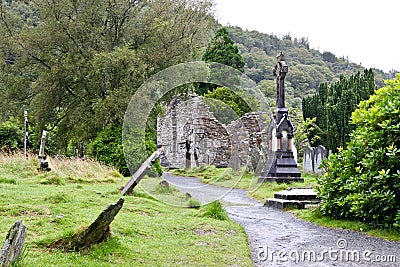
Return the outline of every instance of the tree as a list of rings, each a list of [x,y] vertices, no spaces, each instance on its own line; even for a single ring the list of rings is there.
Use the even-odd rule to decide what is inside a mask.
[[[242,72],[244,71],[244,67],[245,63],[243,57],[239,53],[238,47],[234,43],[234,42],[229,35],[228,31],[226,27],[221,27],[223,28],[218,29],[208,45],[206,50],[203,55],[202,60],[206,62],[215,62],[223,64],[234,68]]]
[[[320,132],[316,131],[310,131],[308,137],[313,146],[322,145],[334,151],[340,147],[344,147],[349,139],[349,134],[355,127],[349,123],[352,113],[356,108],[360,101],[368,99],[375,89],[374,75],[371,69],[365,70],[363,74],[358,73],[353,75],[348,78],[342,76],[339,81],[329,85],[325,83],[320,84],[318,93],[314,95],[304,98],[302,103],[304,120],[315,118],[315,123]],[[314,135],[318,135],[320,138],[316,139]],[[317,139],[319,143],[314,143]]]
[[[45,129],[61,137],[64,142],[61,148],[65,148],[69,139],[91,140],[103,129],[112,126],[121,126],[125,110],[132,95],[144,80],[160,70],[177,63],[201,57],[201,48],[205,46],[214,22],[212,15],[212,2],[208,0],[187,0],[127,1],[123,0],[107,1],[59,0],[61,1],[24,1],[25,8],[32,11],[38,23],[28,23],[26,16],[18,13],[13,0],[10,7],[0,9],[1,38],[0,91],[1,103],[11,103],[16,111],[26,108],[33,114],[38,131]],[[8,113],[8,109],[0,105],[0,109]],[[2,114],[5,118],[11,114]]]
[[[201,59],[206,62],[216,62],[233,68],[243,72],[245,63],[243,57],[239,53],[238,47],[234,43],[234,42],[229,36],[227,28],[223,27],[217,30],[215,34],[210,41]],[[196,91],[198,94],[203,95],[209,91],[212,91],[218,87],[218,85],[200,83]],[[221,73],[211,73],[217,77],[223,77],[227,76],[222,70]],[[216,80],[221,80],[221,78],[216,78]]]
[[[229,89],[225,87],[219,87],[211,92],[209,92],[203,96],[204,101],[209,105],[211,110],[219,121],[225,124],[229,124],[231,121],[235,120],[239,117],[243,116],[244,114],[252,111],[248,104],[256,105],[256,103],[251,96],[238,95]],[[251,103],[245,102],[247,101],[254,101]],[[213,99],[216,101],[210,100],[208,99]]]
[[[13,119],[12,120],[4,122],[0,124],[0,152],[2,151],[9,152],[13,152],[23,147],[23,140],[24,133],[19,124],[17,120]]]
[[[352,113],[352,123],[357,127],[351,132],[349,141],[346,149],[340,149],[337,153],[332,155],[323,164],[327,174],[319,178],[318,185],[319,196],[322,201],[321,209],[324,214],[335,218],[357,220],[369,223],[374,227],[387,228],[396,227],[400,230],[400,195],[398,194],[400,187],[400,94],[400,74],[393,80],[388,81],[386,86],[380,89],[366,101],[362,101],[357,109]]]

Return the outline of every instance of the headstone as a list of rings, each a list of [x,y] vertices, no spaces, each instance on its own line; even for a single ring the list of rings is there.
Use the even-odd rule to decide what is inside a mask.
[[[257,148],[251,148],[250,155],[251,162],[250,163],[251,171],[255,172],[257,168],[260,158],[260,150]]]
[[[161,186],[165,188],[169,188],[169,184],[168,181],[164,180],[163,179],[160,183]]]
[[[321,145],[320,145],[315,149],[315,153],[314,160],[315,158],[314,168],[314,172],[318,174],[320,174],[324,171],[322,170],[324,169],[320,168],[320,164],[323,162],[321,161],[327,157],[327,151],[325,147]]]
[[[73,241],[65,244],[65,248],[68,249],[80,250],[82,248],[89,247],[92,245],[107,241],[111,235],[111,229],[110,225],[122,207],[124,202],[124,198],[120,198],[117,202],[106,207],[102,212],[91,225],[82,232],[76,235]]]
[[[0,252],[0,267],[7,267],[17,261],[20,256],[22,252],[26,235],[26,228],[23,224],[21,220],[17,220],[14,224],[9,231]]]
[[[161,147],[152,154],[139,168],[128,182],[122,189],[121,194],[126,195],[130,195],[136,186],[141,180],[145,175],[151,167],[154,162],[160,155],[163,151],[162,147]]]
[[[292,149],[292,140],[294,137],[294,127],[289,117],[288,110],[285,106],[284,96],[285,89],[284,82],[286,75],[288,72],[288,66],[284,60],[284,56],[281,51],[277,56],[277,63],[274,68],[273,73],[276,78],[276,117],[275,122],[276,136],[277,140],[276,145],[275,158],[271,165],[267,167],[269,170],[266,174],[264,170],[259,178],[259,182],[276,182],[281,183],[300,182],[304,182],[294,157]],[[271,144],[272,148],[275,145]]]
[[[313,173],[314,171],[314,149],[311,147],[306,147],[304,151],[303,158],[303,171],[306,173]]]
[[[43,130],[41,140],[40,146],[39,153],[38,157],[39,161],[40,170],[46,171],[50,171],[50,170],[46,155],[45,154],[45,145],[46,141],[47,131]]]

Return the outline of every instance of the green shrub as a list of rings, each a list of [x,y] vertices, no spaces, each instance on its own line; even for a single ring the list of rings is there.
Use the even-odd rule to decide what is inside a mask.
[[[148,152],[148,156],[150,156],[153,152],[157,150],[157,148],[154,142],[151,137],[151,134],[146,132],[146,137],[145,141],[146,149]],[[153,177],[155,177],[162,174],[162,168],[160,163],[158,159],[153,163],[151,170],[149,170],[148,175],[148,176]]]
[[[56,193],[51,195],[52,196],[47,197],[44,199],[46,202],[50,202],[54,204],[66,203],[71,202],[71,197],[65,192],[60,192]]]
[[[60,175],[51,171],[49,172],[45,172],[36,176],[40,179],[40,184],[53,185],[63,185],[64,183],[63,179],[60,176]]]
[[[352,115],[352,123],[356,124],[356,129],[352,132],[346,149],[340,149],[337,153],[330,156],[323,164],[326,174],[318,179],[318,185],[319,195],[322,201],[321,210],[324,214],[337,218],[352,219],[370,223],[373,227],[388,228],[399,225],[400,219],[400,196],[399,192],[400,186],[400,75],[395,79],[387,82],[387,86],[376,91],[375,95],[371,96],[369,100],[361,102],[358,109]]]
[[[17,180],[15,178],[11,178],[3,177],[0,176],[0,184],[17,184]]]
[[[0,150],[2,150],[8,152],[12,152],[17,150],[23,148],[24,144],[23,142],[24,140],[24,133],[21,126],[19,122],[17,121],[12,119],[12,120],[4,122],[0,124]]]
[[[218,200],[216,200],[208,204],[204,207],[203,214],[202,213],[203,216],[220,220],[226,220],[228,219],[228,215],[224,208],[223,207],[222,203]]]
[[[116,167],[122,175],[129,177],[130,173],[126,163],[122,145],[122,132],[121,127],[109,127],[100,132],[97,136],[89,145],[88,150],[88,154],[95,158],[95,159],[108,165]]]
[[[109,127],[100,132],[97,136],[89,145],[88,150],[88,154],[93,157],[97,160],[106,164],[112,166],[116,167],[121,174],[125,176],[130,176],[131,173],[126,162],[124,151],[122,143],[122,127]],[[150,136],[146,132],[145,146],[149,157],[157,148]],[[147,157],[144,155],[135,155],[131,163],[133,169],[138,169]],[[162,174],[162,169],[160,164],[157,159],[153,164],[151,169],[148,173],[149,176],[157,176],[157,174]]]

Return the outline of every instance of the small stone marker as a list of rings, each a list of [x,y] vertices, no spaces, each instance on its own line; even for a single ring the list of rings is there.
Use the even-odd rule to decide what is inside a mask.
[[[164,180],[163,179],[160,183],[161,186],[165,188],[169,188],[169,184],[168,181]]]
[[[17,220],[14,224],[9,231],[0,252],[0,267],[7,267],[18,260],[22,252],[26,235],[26,228],[24,224],[23,226],[22,220]]]
[[[47,132],[48,131],[43,130],[41,140],[40,146],[39,153],[38,157],[40,166],[40,170],[46,171],[50,171],[50,170],[46,155],[45,154],[45,150],[44,152],[45,147]]]
[[[306,147],[304,151],[303,160],[303,171],[306,173],[313,173],[314,171],[314,165],[313,167],[314,161],[314,149],[311,147]]]
[[[314,172],[318,174],[324,173],[322,172],[325,171],[321,168],[319,168],[322,162],[322,160],[326,158],[328,154],[328,153],[325,147],[321,145],[319,145],[315,150],[315,155]]]

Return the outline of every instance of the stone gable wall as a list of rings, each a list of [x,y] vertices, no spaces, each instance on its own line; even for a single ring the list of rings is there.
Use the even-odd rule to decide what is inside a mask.
[[[260,151],[262,143],[266,141],[267,136],[264,130],[267,125],[267,117],[265,113],[259,112],[248,113],[226,126],[219,122],[199,96],[193,96],[187,100],[177,97],[172,101],[165,115],[157,120],[157,126],[158,135],[156,143],[164,148],[164,155],[161,159],[161,164],[166,167],[175,168],[181,168],[208,165],[214,165],[218,167],[225,167],[229,166],[235,168],[248,165],[250,161],[250,151],[257,149]]]

